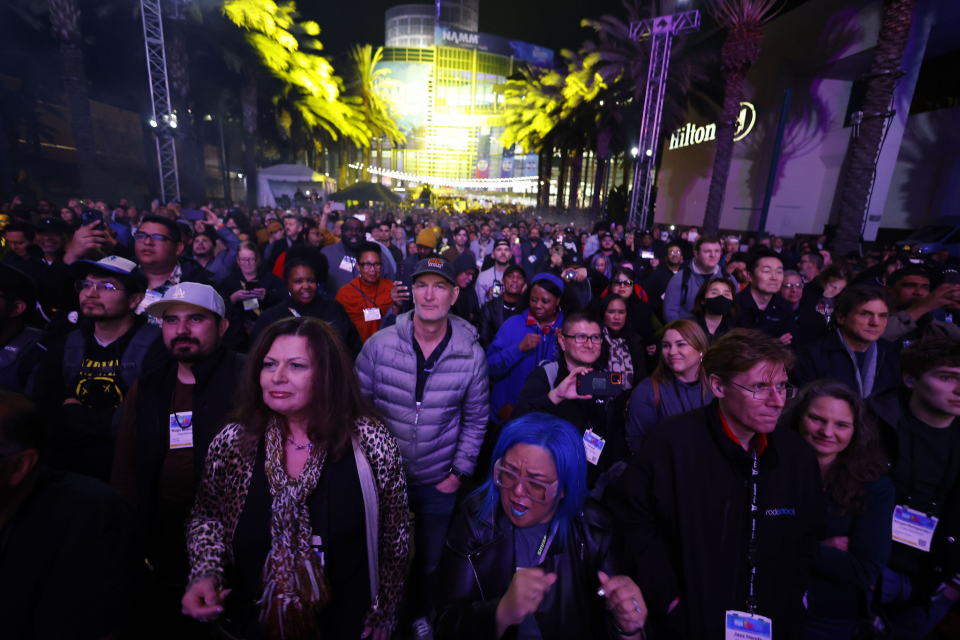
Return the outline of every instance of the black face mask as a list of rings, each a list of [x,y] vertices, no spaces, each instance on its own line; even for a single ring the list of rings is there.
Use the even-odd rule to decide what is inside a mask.
[[[723,296],[716,296],[718,297],[709,298],[704,300],[704,310],[709,314],[719,316],[724,316],[731,310],[734,301]]]

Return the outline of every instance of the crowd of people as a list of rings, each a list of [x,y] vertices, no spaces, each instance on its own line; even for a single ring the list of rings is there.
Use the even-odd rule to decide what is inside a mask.
[[[919,256],[888,247],[866,254],[832,255],[826,239],[701,235],[698,229],[548,222],[529,211],[333,210],[255,210],[154,204],[153,209],[72,200],[0,205],[0,631],[4,638],[475,639],[806,639],[927,638],[960,598],[960,262],[945,253]]]

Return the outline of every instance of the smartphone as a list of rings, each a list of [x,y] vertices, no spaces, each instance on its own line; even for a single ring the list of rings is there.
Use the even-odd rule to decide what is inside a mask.
[[[574,270],[568,270],[568,271],[564,273],[564,279],[570,281],[574,280],[576,276],[576,271]]]
[[[358,213],[354,215],[354,217],[362,222],[366,222],[366,216],[367,215]]]
[[[330,207],[331,211],[344,211],[345,209],[345,204],[340,202],[332,202],[331,204],[330,202]]]
[[[185,219],[193,221],[205,220],[206,216],[204,212],[200,210],[190,209],[181,209],[181,216]]]
[[[560,244],[562,244],[564,241],[565,237],[563,235],[560,235],[556,236],[556,242]]]
[[[499,281],[495,281],[492,287],[492,296],[495,298],[499,298],[502,294],[502,283]]]
[[[252,291],[260,286],[257,280],[249,281],[243,283],[245,291]]]
[[[641,254],[641,259],[643,259],[650,260],[655,258],[655,256],[653,252],[649,251],[642,251]]]
[[[623,389],[623,383],[622,374],[611,372],[588,372],[578,377],[577,382],[577,391],[579,395],[606,396],[612,396],[619,395]]]
[[[101,210],[84,210],[81,215],[81,222],[83,226],[87,226],[95,222],[102,222],[103,219]]]

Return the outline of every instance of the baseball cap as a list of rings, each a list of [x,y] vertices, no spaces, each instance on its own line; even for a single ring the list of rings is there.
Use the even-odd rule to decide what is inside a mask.
[[[222,318],[225,316],[225,305],[222,298],[213,287],[204,284],[187,282],[178,284],[171,287],[165,292],[163,298],[148,305],[145,310],[150,315],[157,318],[162,318],[165,311],[168,307],[179,304],[190,304],[210,311]]]
[[[72,277],[78,280],[85,278],[93,270],[100,270],[116,274],[133,283],[139,287],[138,291],[145,291],[148,284],[147,278],[137,264],[127,259],[117,256],[108,256],[98,261],[88,260],[77,260],[70,265],[69,272]]]
[[[28,275],[16,268],[5,263],[0,262],[0,296],[7,298],[9,300],[21,300],[27,305],[28,309],[32,308],[35,304],[36,300],[36,286],[34,280]]]
[[[450,262],[442,258],[437,257],[420,260],[417,265],[412,275],[414,280],[421,275],[431,273],[441,276],[448,280],[456,286],[456,275]]]
[[[38,220],[35,226],[36,233],[47,232],[51,232],[61,234],[69,234],[73,231],[68,223],[60,218],[48,217],[43,217]]]

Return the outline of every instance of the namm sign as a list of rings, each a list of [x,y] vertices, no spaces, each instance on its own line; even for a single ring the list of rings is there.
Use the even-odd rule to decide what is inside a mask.
[[[705,126],[699,126],[692,123],[687,124],[671,134],[668,150],[676,149],[694,144],[715,140],[716,134],[716,124],[712,123]],[[736,121],[734,141],[739,141],[751,132],[756,122],[756,111],[753,104],[746,102],[740,102],[741,108]]]

